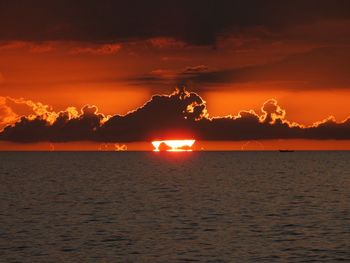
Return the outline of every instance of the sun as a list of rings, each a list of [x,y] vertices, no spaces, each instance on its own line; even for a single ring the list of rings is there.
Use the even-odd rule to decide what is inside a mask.
[[[158,152],[160,151],[179,152],[188,151],[192,151],[191,147],[195,142],[195,140],[194,139],[191,139],[187,140],[168,140],[152,141],[152,145],[154,146],[154,150],[152,150]],[[163,145],[167,148],[164,150],[160,148]]]

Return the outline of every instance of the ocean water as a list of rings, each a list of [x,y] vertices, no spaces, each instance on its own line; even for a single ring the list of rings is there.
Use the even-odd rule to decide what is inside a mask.
[[[350,261],[350,152],[298,152],[290,153],[268,152],[190,152],[186,153],[116,152],[1,152],[0,160],[0,262],[213,262],[325,262]]]

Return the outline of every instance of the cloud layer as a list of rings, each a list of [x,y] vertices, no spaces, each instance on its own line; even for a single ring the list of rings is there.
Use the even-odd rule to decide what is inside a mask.
[[[121,142],[173,139],[195,138],[199,140],[246,140],[299,138],[308,139],[350,139],[350,118],[341,122],[336,122],[334,118],[330,117],[313,125],[308,127],[295,123],[291,123],[285,117],[287,112],[279,106],[276,100],[270,99],[263,104],[259,114],[252,110],[239,112],[237,116],[215,117],[210,117],[206,109],[206,103],[198,94],[186,91],[184,87],[178,88],[170,95],[155,95],[141,107],[125,115],[106,116],[98,111],[96,106],[85,105],[79,113],[73,106],[61,112],[50,111],[48,106],[30,101],[11,99],[18,103],[24,103],[33,109],[34,115],[20,117],[19,121],[17,116],[13,115],[11,109],[3,103],[0,113],[4,115],[2,119],[11,117],[15,123],[4,128],[0,135],[0,140],[20,142],[35,142],[44,141],[57,142],[80,141]]]
[[[286,89],[291,88],[295,90],[313,90],[336,89],[349,89],[350,83],[347,70],[350,66],[350,55],[348,47],[340,47],[336,48],[325,47],[313,49],[309,52],[294,54],[282,59],[261,65],[255,65],[240,67],[229,69],[213,69],[205,65],[192,66],[177,70],[158,69],[153,71],[149,74],[129,80],[142,84],[152,82],[162,85],[166,84],[195,83],[203,87],[214,87],[218,85],[232,84],[259,83],[282,83]],[[260,90],[261,86],[257,85]]]
[[[215,44],[217,36],[229,32],[238,32],[243,28],[258,26],[267,28],[272,32],[283,32],[283,27],[293,24],[310,23],[319,19],[345,19],[350,18],[349,12],[350,2],[343,0],[312,0],[306,1],[292,0],[288,1],[268,0],[264,1],[256,0],[237,1],[233,0],[222,0],[216,3],[210,0],[174,1],[163,1],[159,0],[139,1],[134,0],[124,1],[106,0],[102,2],[95,0],[79,1],[57,0],[47,1],[41,0],[29,1],[12,0],[14,1],[1,1],[0,6],[1,13],[0,20],[0,40],[26,40],[33,41],[54,40],[105,41],[139,39],[145,39],[155,37],[170,37],[197,45],[210,45]]]

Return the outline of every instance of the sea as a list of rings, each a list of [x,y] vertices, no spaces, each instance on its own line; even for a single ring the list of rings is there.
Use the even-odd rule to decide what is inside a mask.
[[[342,151],[252,152],[25,152],[0,152],[0,262],[170,262],[205,262],[209,263],[236,262],[350,262],[350,152]]]

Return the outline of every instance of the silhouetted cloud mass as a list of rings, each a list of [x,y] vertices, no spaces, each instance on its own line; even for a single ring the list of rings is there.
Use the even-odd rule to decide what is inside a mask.
[[[33,115],[21,117],[17,122],[4,128],[0,135],[0,140],[20,142],[30,142],[47,141],[56,142],[79,141],[123,142],[162,139],[178,139],[193,138],[201,140],[246,140],[299,138],[310,139],[350,139],[350,117],[342,122],[336,122],[332,116],[309,127],[289,122],[285,117],[286,111],[279,106],[276,100],[270,99],[263,104],[259,114],[252,110],[239,112],[237,116],[215,117],[210,117],[206,109],[206,103],[198,94],[186,91],[182,86],[169,95],[155,95],[141,107],[125,115],[106,116],[98,112],[97,107],[87,105],[82,108],[79,114],[73,106],[62,112],[49,112],[47,106],[40,103],[32,105],[32,101],[25,101],[32,106],[37,112]],[[40,106],[42,110],[38,110],[36,105]]]

